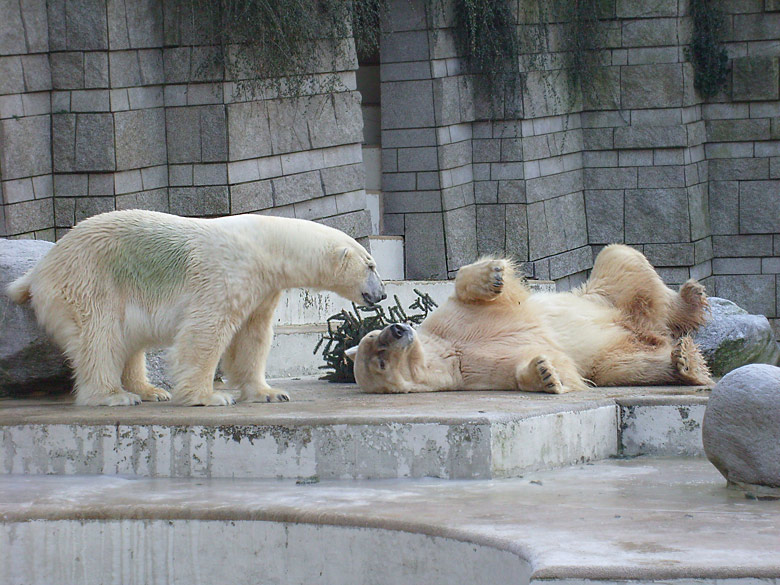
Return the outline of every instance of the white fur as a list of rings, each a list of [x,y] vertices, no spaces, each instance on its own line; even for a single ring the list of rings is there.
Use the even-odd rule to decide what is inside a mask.
[[[367,334],[347,356],[355,361],[355,379],[366,392],[394,393],[464,389],[477,390],[519,390],[558,393],[585,388],[588,381],[600,385],[646,384],[707,384],[711,381],[705,361],[689,335],[706,319],[707,303],[703,287],[694,281],[686,282],[677,293],[668,288],[642,254],[626,245],[610,245],[596,259],[590,278],[580,289],[565,293],[532,293],[514,274],[512,263],[504,259],[487,259],[462,267],[456,276],[455,295],[423,321],[416,331],[393,326]]]
[[[29,272],[9,286],[7,292],[16,303],[31,301],[40,323],[65,352],[74,369],[77,404],[102,405],[133,404],[143,400],[168,400],[171,395],[146,381],[144,350],[158,346],[172,346],[170,358],[175,400],[182,404],[226,405],[234,401],[228,393],[213,391],[213,374],[221,357],[230,384],[241,391],[240,400],[260,401],[289,400],[287,394],[270,389],[265,379],[265,366],[271,342],[273,312],[283,289],[297,287],[328,289],[364,305],[365,293],[375,298],[384,292],[372,258],[356,241],[340,231],[308,221],[253,215],[208,219],[192,219],[148,211],[135,210],[103,213],[78,224]]]

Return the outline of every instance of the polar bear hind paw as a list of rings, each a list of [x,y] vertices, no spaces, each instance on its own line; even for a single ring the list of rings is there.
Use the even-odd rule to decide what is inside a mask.
[[[141,397],[136,394],[117,389],[108,393],[94,394],[87,400],[80,400],[77,394],[76,405],[105,406],[133,406],[141,403]]]
[[[166,390],[153,386],[150,384],[142,388],[133,388],[133,393],[137,394],[144,401],[158,402],[169,401],[171,400],[171,394]]]
[[[184,393],[184,397],[181,393],[174,392],[173,399],[174,403],[184,406],[229,406],[235,404],[237,400],[228,392],[218,391],[208,392],[204,392],[197,394]]]
[[[230,393],[221,391],[215,391],[209,396],[205,397],[204,404],[206,406],[227,406],[234,405],[236,402],[235,398]]]
[[[708,302],[705,287],[697,281],[692,279],[683,284],[679,292],[680,295],[685,301],[694,306],[698,306],[704,308],[708,306]]]
[[[692,385],[710,385],[714,383],[711,377],[709,369],[704,359],[694,341],[688,335],[679,339],[672,351],[672,363],[681,380],[685,383]]]
[[[289,394],[283,391],[271,389],[267,389],[249,393],[242,393],[238,401],[257,402],[289,402],[290,398]]]

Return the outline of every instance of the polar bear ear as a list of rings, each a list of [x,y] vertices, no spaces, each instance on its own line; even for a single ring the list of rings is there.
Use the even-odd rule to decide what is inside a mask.
[[[352,347],[347,349],[344,353],[346,357],[353,361],[355,360],[355,357],[358,351],[358,346],[354,346]]]

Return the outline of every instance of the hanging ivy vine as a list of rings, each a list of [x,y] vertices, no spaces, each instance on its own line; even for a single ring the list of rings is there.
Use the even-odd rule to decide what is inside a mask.
[[[337,72],[345,69],[343,65],[353,59],[350,37],[354,36],[357,51],[370,52],[378,47],[381,16],[386,9],[386,0],[168,0],[166,8],[183,29],[191,31],[198,43],[215,47],[211,61],[202,64],[203,69],[220,67],[228,80],[236,81],[240,91],[254,93],[270,88],[283,95],[297,97],[314,93],[328,93],[344,89]]]
[[[726,87],[728,72],[728,58],[727,53],[722,43],[722,37],[724,26],[723,14],[716,8],[711,0],[691,0],[690,7],[693,29],[692,42],[686,49],[686,56],[692,64],[694,69],[694,86],[705,98],[714,96]]]
[[[464,56],[469,73],[480,76],[485,84],[477,84],[485,96],[490,97],[491,106],[495,108],[503,102],[509,104],[514,103],[519,81],[518,59],[519,53],[516,19],[507,0],[454,0],[455,26],[455,39],[460,54]],[[438,3],[434,1],[434,10]]]
[[[225,78],[253,91],[271,86],[278,95],[292,97],[345,90],[338,72],[352,69],[355,50],[360,56],[376,53],[389,0],[166,0],[166,30],[170,23],[169,14],[183,27],[198,33],[179,44],[212,46],[213,62],[203,65],[223,72]],[[604,94],[597,75],[604,31],[614,15],[604,13],[602,0],[521,0],[423,0],[433,39],[438,34],[437,27],[448,28],[467,73],[478,79],[470,85],[501,107],[496,117],[511,117],[514,111],[505,105],[514,101],[531,71],[552,74],[542,77],[546,94],[565,111],[575,96]],[[727,58],[720,42],[722,19],[710,0],[690,0],[695,33],[688,53],[696,71],[695,85],[705,96],[713,95],[725,85]],[[565,73],[570,86],[562,88],[554,77]],[[535,11],[537,23],[525,17]],[[525,15],[518,21],[518,11]]]

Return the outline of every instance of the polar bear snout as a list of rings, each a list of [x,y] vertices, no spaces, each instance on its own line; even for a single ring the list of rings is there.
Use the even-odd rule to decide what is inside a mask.
[[[394,323],[384,328],[378,337],[378,345],[381,347],[388,347],[393,346],[399,349],[403,349],[411,345],[414,340],[414,331],[409,325],[398,323]]]
[[[375,270],[369,270],[367,278],[362,293],[363,300],[369,305],[373,305],[387,298],[384,285]]]

